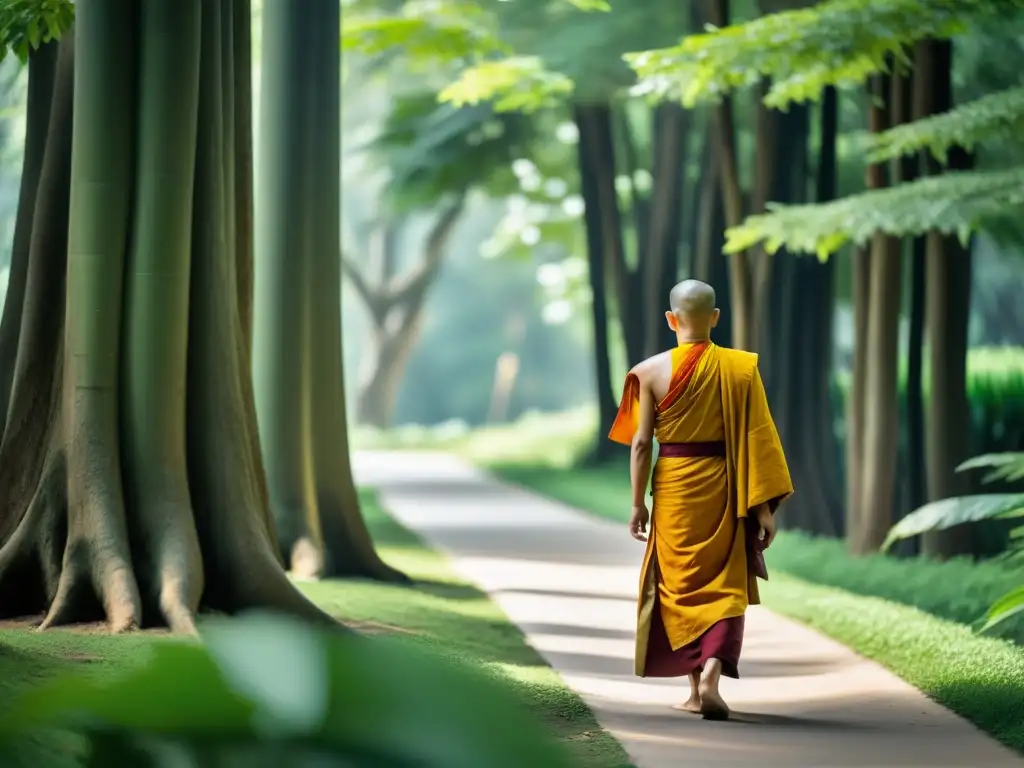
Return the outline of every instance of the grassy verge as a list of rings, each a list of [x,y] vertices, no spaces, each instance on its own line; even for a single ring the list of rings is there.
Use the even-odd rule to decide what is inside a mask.
[[[877,557],[857,559],[847,556],[842,543],[789,533],[782,533],[767,558],[774,578],[762,588],[763,601],[773,610],[805,623],[886,667],[940,703],[967,718],[1009,746],[1024,752],[1024,650],[1005,639],[979,636],[969,627],[993,599],[1019,583],[1020,574],[997,564],[958,562],[938,563]],[[507,464],[490,467],[499,477],[596,515],[625,523],[631,503],[625,468],[573,469]],[[1003,628],[1006,633],[1024,639],[1021,622]]]
[[[526,642],[522,634],[487,596],[455,575],[444,557],[426,547],[422,541],[385,514],[367,495],[362,506],[376,543],[385,560],[422,583],[414,589],[369,583],[310,583],[304,587],[308,595],[327,610],[356,622],[365,631],[389,632],[399,640],[427,648],[454,661],[491,672],[515,690],[533,712],[545,722],[552,733],[567,745],[580,765],[597,768],[627,768],[631,764],[617,741],[598,726],[591,711]]]
[[[629,762],[620,744],[599,727],[583,701],[568,689],[494,603],[453,573],[445,560],[383,512],[370,492],[363,495],[364,510],[376,543],[386,560],[422,583],[413,588],[349,581],[306,582],[301,588],[321,606],[367,633],[391,635],[396,641],[418,646],[460,663],[489,672],[520,695],[526,704],[568,748],[579,764],[599,768],[629,768]],[[108,635],[59,630],[41,633],[19,629],[0,629],[0,718],[5,704],[16,692],[72,667],[86,668],[96,675],[114,675],[145,656],[147,648],[162,636],[149,634],[112,637]],[[15,764],[5,763],[5,768],[48,768],[77,765],[78,740],[71,734],[48,734],[19,748]]]

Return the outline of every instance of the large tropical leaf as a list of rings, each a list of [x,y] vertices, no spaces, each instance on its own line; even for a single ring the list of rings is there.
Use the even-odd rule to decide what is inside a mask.
[[[999,452],[1001,453],[986,454],[969,459],[957,467],[958,472],[975,469],[988,468],[993,470],[984,476],[983,482],[987,483],[999,481],[1012,482],[1024,479],[1024,452]]]
[[[887,551],[897,541],[919,535],[926,532],[948,529],[960,525],[988,520],[1024,517],[1024,494],[983,494],[945,499],[929,503],[910,513],[891,529],[881,547],[882,551]]]
[[[1006,594],[992,605],[986,615],[986,622],[982,629],[984,631],[1024,611],[1024,585]]]

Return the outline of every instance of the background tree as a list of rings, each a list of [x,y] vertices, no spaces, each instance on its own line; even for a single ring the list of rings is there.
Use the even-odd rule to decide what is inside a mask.
[[[341,335],[340,194],[340,53],[332,31],[340,28],[338,3],[326,0],[305,6],[278,0],[267,0],[263,9],[260,169],[257,210],[255,295],[256,300],[253,366],[264,465],[283,556],[297,576],[357,575],[388,580],[405,579],[378,558],[360,513],[349,457]]]

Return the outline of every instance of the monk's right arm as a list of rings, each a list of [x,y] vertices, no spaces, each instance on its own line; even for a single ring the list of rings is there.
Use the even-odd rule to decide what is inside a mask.
[[[655,418],[655,406],[653,393],[648,383],[641,379],[638,425],[631,444],[630,473],[634,508],[644,506],[651,472]]]

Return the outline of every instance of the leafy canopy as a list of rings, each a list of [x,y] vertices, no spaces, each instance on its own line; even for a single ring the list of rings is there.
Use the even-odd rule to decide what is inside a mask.
[[[74,19],[74,6],[72,0],[3,0],[0,4],[0,62],[12,51],[23,62],[27,61],[30,53],[41,45],[57,39],[72,26]]]
[[[727,230],[725,253],[737,253],[763,242],[767,251],[773,253],[781,247],[793,252],[815,253],[823,260],[847,243],[863,244],[877,231],[898,235],[918,235],[934,229],[946,234],[954,234],[964,240],[978,227],[1001,219],[1024,203],[1024,166],[1006,170],[990,171],[951,172],[884,189],[872,190],[824,204],[783,206],[772,205],[768,213],[750,217],[740,225]]]
[[[485,185],[492,191],[510,190],[513,182],[511,163],[526,152],[535,134],[533,123],[523,114],[516,112],[499,112],[488,103],[457,107],[451,104],[439,103],[436,91],[425,90],[396,98],[381,131],[370,146],[390,169],[389,193],[400,207],[431,206],[442,196],[453,194],[460,195]]]
[[[905,47],[923,39],[949,37],[963,32],[972,18],[1013,12],[1024,7],[1024,0],[828,0],[812,8],[785,11],[687,37],[673,47],[628,54],[624,57],[639,75],[638,91],[660,96],[681,98],[686,107],[703,100],[716,100],[729,91],[755,85],[765,76],[773,80],[764,101],[768,106],[782,108],[792,102],[816,100],[826,86],[861,88],[866,77],[888,67],[889,56],[905,61]]]

